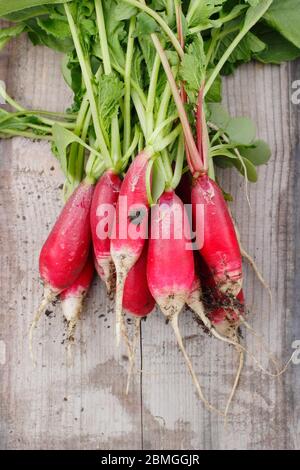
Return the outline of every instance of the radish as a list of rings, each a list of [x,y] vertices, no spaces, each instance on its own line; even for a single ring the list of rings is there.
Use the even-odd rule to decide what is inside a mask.
[[[131,164],[122,183],[116,208],[114,229],[111,241],[111,254],[116,270],[117,279],[116,286],[116,331],[117,345],[119,345],[121,332],[125,336],[125,328],[122,313],[122,306],[124,287],[127,275],[138,259],[142,252],[148,233],[148,215],[149,205],[146,187],[146,172],[151,155],[145,149],[136,156]]]
[[[138,260],[128,273],[125,283],[123,298],[123,309],[129,314],[139,318],[143,317],[151,313],[155,306],[155,301],[151,294],[148,286],[147,277],[147,245],[145,245],[141,255]]]
[[[217,286],[221,292],[235,296],[240,292],[242,284],[242,260],[238,242],[235,231],[234,226],[221,190],[217,184],[210,178],[206,175],[202,175],[194,181],[192,189],[192,202],[193,216],[194,220],[203,215],[199,208],[204,207],[203,219],[204,229],[203,247],[199,247],[201,255],[203,259],[212,273]],[[200,224],[195,225],[196,233],[199,228]]]
[[[182,99],[166,54],[158,38],[152,36],[152,41],[160,58],[170,86],[181,123],[187,149],[188,163],[193,177],[192,200],[193,215],[198,241],[202,239],[202,231],[204,227],[204,239],[203,246],[199,246],[200,252],[203,258],[212,272],[219,288],[223,292],[237,295],[242,285],[242,261],[238,242],[231,217],[222,193],[217,184],[208,176],[209,166],[208,154],[209,144],[209,139],[203,106],[204,90],[204,83],[201,84],[198,94],[196,120],[197,146],[193,135]],[[204,206],[204,218],[202,209]]]
[[[44,293],[42,301],[37,311],[29,331],[30,350],[32,354],[32,335],[41,315],[49,303],[64,290],[71,286],[76,280],[81,272],[87,260],[90,248],[91,234],[89,219],[90,208],[94,189],[94,185],[89,179],[85,179],[76,189],[66,203],[41,250],[39,261],[39,265],[40,275],[44,283]]]
[[[184,306],[189,296],[194,277],[194,265],[193,254],[191,250],[187,249],[188,240],[183,231],[190,225],[182,202],[173,190],[163,192],[158,202],[157,206],[153,212],[151,231],[151,238],[149,244],[147,274],[150,291],[163,312],[170,320],[178,315]]]
[[[151,218],[151,238],[149,242],[147,273],[149,288],[154,298],[173,329],[180,349],[184,357],[200,398],[210,410],[219,411],[209,404],[202,391],[199,382],[184,346],[178,324],[178,319],[179,315],[189,298],[195,275],[193,254],[188,245],[189,242],[187,232],[190,232],[189,221],[183,203],[173,190],[169,190],[164,192],[160,198]]]
[[[100,178],[95,188],[91,206],[90,217],[91,228],[95,261],[95,266],[98,273],[101,278],[105,283],[109,295],[113,291],[114,281],[114,267],[110,251],[111,240],[110,240],[114,217],[115,208],[118,198],[121,185],[121,178],[111,170],[107,170]]]
[[[78,277],[72,285],[68,288],[61,292],[60,296],[62,309],[64,317],[67,321],[68,329],[68,342],[73,341],[74,339],[74,332],[82,311],[83,302],[84,298],[88,291],[91,285],[94,273],[94,265],[93,260],[91,255],[90,255],[84,267]]]

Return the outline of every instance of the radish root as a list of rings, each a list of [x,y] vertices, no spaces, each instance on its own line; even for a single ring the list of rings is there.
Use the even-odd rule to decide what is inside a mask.
[[[254,260],[250,255],[244,248],[242,245],[241,240],[240,234],[234,219],[231,213],[231,217],[233,221],[235,230],[239,245],[242,257],[246,259],[252,268],[257,278],[261,284],[267,291],[269,295],[271,303],[272,303],[273,299],[272,293],[270,288],[262,275],[259,270]]]
[[[241,350],[245,353],[251,358],[261,371],[271,377],[276,378],[282,375],[287,369],[294,356],[298,351],[294,351],[292,355],[284,367],[279,371],[278,363],[272,354],[266,349],[265,350],[268,356],[275,366],[277,371],[275,374],[265,369],[251,352],[234,339],[228,338],[223,336],[218,333],[213,325],[209,319],[205,315],[203,306],[201,301],[196,301],[194,292],[189,299],[187,303],[189,307],[193,310],[196,315],[207,328],[214,337],[228,344],[230,344]],[[247,325],[251,328],[246,322]],[[242,318],[242,322],[244,321]]]
[[[237,351],[239,354],[239,362],[233,386],[228,399],[227,402],[225,409],[225,427],[227,420],[228,412],[237,389],[241,375],[244,364],[244,354],[243,350],[242,350],[237,347]]]
[[[197,390],[199,396],[201,400],[205,406],[209,411],[213,411],[223,416],[225,415],[223,413],[208,402],[203,393],[201,386],[193,368],[192,364],[189,357],[183,344],[182,337],[179,328],[178,323],[179,311],[169,318],[170,323],[172,327],[176,337],[178,345],[184,357],[185,361]]]
[[[240,249],[242,257],[246,259],[252,268],[257,278],[261,284],[268,293],[272,304],[273,300],[272,292],[259,270],[254,260],[246,251],[242,246],[240,242]]]
[[[276,357],[271,353],[266,345],[263,340],[262,336],[257,333],[254,329],[243,317],[244,316],[240,316],[239,318],[243,325],[248,330],[252,333],[252,335],[256,337],[259,343],[270,359],[271,361],[274,365],[277,371],[277,374],[280,370],[280,367],[282,367],[279,363]]]
[[[137,317],[135,318],[134,329],[134,334],[133,339],[131,345],[131,356],[129,359],[129,367],[127,381],[126,391],[126,395],[128,395],[132,376],[133,374],[135,363],[135,356],[137,344],[137,341],[139,337],[140,331],[141,318]]]
[[[67,329],[68,327],[67,334],[67,365],[70,366],[73,364],[73,353],[74,339],[74,335],[77,323],[77,318],[76,320],[72,320],[67,323]]]
[[[29,348],[31,359],[33,363],[34,366],[36,366],[36,362],[33,350],[33,339],[34,329],[36,328],[41,316],[44,312],[50,302],[55,299],[55,298],[57,294],[50,288],[46,286],[44,288],[44,292],[42,300],[36,312],[33,320],[30,327],[29,332]]]

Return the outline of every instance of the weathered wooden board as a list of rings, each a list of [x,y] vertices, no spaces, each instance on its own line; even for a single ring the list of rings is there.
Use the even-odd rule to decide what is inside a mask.
[[[39,249],[62,204],[60,190],[63,178],[47,144],[18,139],[1,142],[0,218],[1,224],[1,326],[0,447],[7,449],[141,449],[279,449],[300,448],[300,365],[292,365],[284,377],[276,380],[264,375],[248,358],[226,430],[221,419],[205,410],[197,400],[194,389],[169,327],[158,312],[142,324],[142,337],[139,354],[144,374],[137,373],[130,395],[124,396],[127,360],[115,348],[112,317],[106,304],[104,288],[96,280],[87,300],[84,317],[78,329],[79,345],[75,348],[74,367],[67,367],[61,313],[58,304],[50,316],[43,318],[35,337],[35,348],[39,365],[34,369],[29,358],[27,333],[33,313],[39,302],[42,290],[38,277],[38,257]],[[300,337],[300,261],[299,248],[300,212],[298,206],[300,191],[299,107],[291,103],[292,81],[300,77],[300,65],[284,65],[280,67],[266,67],[251,64],[224,82],[226,101],[232,115],[251,115],[257,123],[259,136],[268,140],[274,149],[271,164],[259,170],[259,183],[249,188],[251,208],[247,205],[243,180],[235,173],[219,172],[224,188],[234,196],[232,211],[238,223],[244,247],[252,254],[272,289],[273,305],[249,267],[245,265],[245,291],[252,314],[250,320],[256,331],[264,335],[266,344],[284,362],[293,353],[292,342]],[[9,93],[26,106],[62,111],[72,98],[61,78],[58,55],[46,49],[32,46],[23,37],[9,46],[0,56],[0,79],[5,80]],[[223,407],[234,378],[237,359],[234,351],[201,333],[187,312],[181,317],[181,325],[187,346],[209,400]],[[269,362],[258,341],[246,330],[244,334],[246,345],[267,368]],[[2,355],[5,344],[6,358]]]

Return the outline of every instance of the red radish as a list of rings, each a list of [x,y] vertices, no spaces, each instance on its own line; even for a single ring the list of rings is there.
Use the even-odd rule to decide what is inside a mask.
[[[155,301],[152,296],[149,289],[147,279],[147,245],[145,245],[141,255],[138,260],[128,273],[125,283],[123,298],[123,309],[127,313],[137,317],[143,317],[152,312],[155,306]]]
[[[100,178],[95,188],[91,206],[90,217],[91,228],[95,260],[95,266],[98,273],[101,278],[105,283],[109,294],[112,292],[114,284],[114,267],[110,251],[111,240],[110,240],[114,217],[115,208],[118,198],[121,185],[121,178],[111,170],[107,170]]]
[[[154,298],[174,330],[179,347],[182,352],[198,392],[201,399],[209,409],[215,409],[208,402],[204,396],[201,387],[183,343],[178,324],[178,319],[179,315],[189,298],[195,275],[193,253],[190,248],[189,234],[190,230],[188,217],[183,204],[179,197],[172,190],[163,193],[159,200],[151,218],[151,238],[149,244],[147,270],[147,275],[149,288]]]
[[[235,296],[238,294],[242,286],[242,260],[238,242],[232,220],[221,190],[217,184],[205,174],[195,179],[192,190],[192,199],[193,215],[194,221],[201,216],[203,206],[204,210],[203,216],[204,232],[203,246],[199,247],[201,256],[213,274],[216,283],[220,291]],[[198,222],[195,226],[197,232],[200,225]]]
[[[194,213],[194,219],[198,219],[198,206],[202,206],[200,211],[203,223],[199,230],[199,222],[195,223],[196,231],[204,229],[204,246],[199,246],[200,252],[208,266],[212,271],[219,288],[223,292],[229,292],[236,296],[242,287],[242,262],[239,247],[232,220],[220,188],[207,175],[209,167],[208,152],[208,145],[209,139],[205,117],[203,110],[204,84],[201,85],[198,95],[196,122],[197,132],[197,146],[184,107],[183,98],[180,94],[166,54],[158,38],[152,34],[152,41],[160,58],[167,77],[182,126],[188,153],[187,151],[188,162],[194,181],[192,192],[192,202]],[[202,240],[202,234],[198,233],[198,240]],[[177,26],[181,29],[180,22],[177,21]],[[203,206],[205,210],[203,219],[202,210]]]
[[[187,236],[185,236],[185,232],[189,226],[188,218],[182,202],[178,196],[171,190],[163,193],[158,202],[158,206],[154,209],[151,224],[151,238],[149,244],[147,274],[150,291],[164,314],[169,318],[180,313],[189,296],[194,277],[194,266],[193,253],[188,245],[189,241]]]
[[[67,321],[68,325],[68,340],[71,341],[74,339],[73,334],[77,323],[80,318],[82,310],[83,302],[84,298],[88,291],[91,285],[94,273],[94,264],[92,256],[90,255],[84,267],[78,277],[72,285],[61,293],[60,296],[63,314]]]
[[[48,304],[52,300],[64,290],[72,285],[78,277],[84,266],[87,260],[90,248],[91,234],[89,218],[90,209],[94,188],[92,183],[86,179],[78,186],[66,203],[41,250],[39,262],[40,275],[44,283],[44,295],[31,326],[29,336],[31,354],[32,352],[32,337],[33,331],[41,315]]]
[[[121,330],[124,336],[126,335],[122,312],[122,304],[124,287],[127,275],[138,259],[141,254],[147,237],[148,225],[148,215],[149,205],[146,187],[146,174],[149,161],[151,155],[146,150],[142,150],[136,157],[130,166],[122,183],[116,208],[115,221],[113,235],[111,242],[111,254],[115,265],[117,278],[116,289],[116,333],[117,343],[119,345]]]

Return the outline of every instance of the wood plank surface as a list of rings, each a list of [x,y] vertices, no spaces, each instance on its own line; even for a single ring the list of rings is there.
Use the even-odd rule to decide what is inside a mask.
[[[158,311],[142,323],[142,335],[137,366],[144,374],[136,373],[131,391],[126,398],[125,391],[127,361],[123,353],[116,352],[113,330],[113,318],[106,301],[103,286],[96,280],[86,301],[84,317],[78,328],[73,367],[67,367],[63,323],[59,305],[50,309],[53,313],[42,319],[35,337],[35,347],[38,365],[33,369],[28,352],[28,330],[32,316],[40,301],[42,290],[38,274],[38,258],[39,250],[62,205],[61,194],[62,174],[47,144],[18,138],[0,143],[1,302],[0,307],[0,448],[5,449],[287,449],[300,448],[300,365],[292,364],[287,373],[278,380],[262,374],[248,357],[226,430],[222,418],[205,410],[199,402],[170,328]],[[224,84],[224,95],[231,115],[249,115],[257,122],[258,135],[271,143],[273,154],[270,164],[259,169],[259,183],[249,187],[250,209],[247,203],[243,181],[236,172],[220,171],[218,175],[225,190],[233,195],[232,212],[238,223],[243,245],[254,258],[273,292],[273,304],[257,280],[251,268],[245,263],[245,292],[250,312],[249,321],[264,338],[267,347],[285,363],[293,352],[292,342],[300,338],[300,250],[299,241],[300,220],[299,201],[300,189],[299,106],[291,103],[292,81],[300,77],[300,64],[273,67],[251,64],[241,68],[236,75],[227,79]],[[23,37],[8,46],[0,55],[0,79],[5,81],[10,94],[24,106],[61,111],[71,102],[71,96],[61,77],[59,56],[46,48],[34,47]],[[186,345],[209,400],[223,408],[236,372],[237,356],[233,349],[203,334],[192,319],[190,313],[184,311],[180,322]],[[266,368],[271,365],[257,338],[243,329],[244,342]]]

